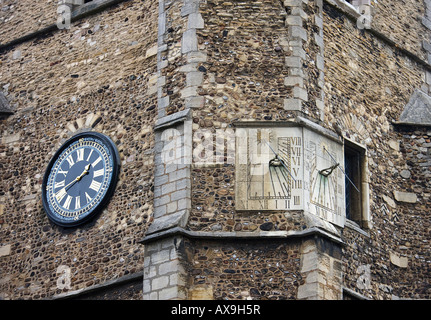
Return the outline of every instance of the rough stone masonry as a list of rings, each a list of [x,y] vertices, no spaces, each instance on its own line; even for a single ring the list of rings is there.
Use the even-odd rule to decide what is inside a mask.
[[[288,0],[233,1],[217,0],[174,0],[142,1],[94,0],[76,7],[68,30],[56,27],[58,3],[2,0],[0,14],[0,137],[0,298],[5,299],[240,299],[430,299],[430,197],[431,143],[429,82],[430,66],[429,0],[402,1]],[[302,210],[237,210],[238,171],[234,138],[239,127],[249,130],[295,128],[312,131],[321,141],[337,141],[340,168],[345,168],[344,157],[354,154],[359,164],[355,173],[360,194],[356,199],[358,211],[348,220],[344,211],[339,226],[307,209],[311,202],[310,185],[301,184]],[[41,204],[41,184],[48,162],[64,141],[76,133],[94,130],[108,135],[115,142],[121,156],[121,170],[117,188],[108,205],[94,221],[74,229],[63,229],[48,220]],[[365,5],[372,18],[369,26],[358,28]],[[302,154],[301,170],[311,173],[312,166]],[[338,196],[345,200],[345,182],[337,186]]]

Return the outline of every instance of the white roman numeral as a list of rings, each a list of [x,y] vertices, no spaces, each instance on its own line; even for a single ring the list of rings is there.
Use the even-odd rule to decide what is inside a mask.
[[[89,187],[91,189],[97,192],[98,192],[101,186],[101,183],[100,183],[95,180],[93,180]]]
[[[80,201],[80,196],[76,196],[78,197],[75,197],[75,210],[77,210],[81,208]]]
[[[66,177],[68,173],[68,171],[65,171],[61,169],[59,169],[58,174],[60,174],[60,173],[64,175],[64,177]]]
[[[93,169],[95,167],[96,167],[97,164],[101,161],[101,157],[99,156],[92,164]]]
[[[69,164],[69,168],[71,168],[75,163],[72,157],[72,155],[70,155],[65,159],[67,160]]]
[[[82,161],[83,161],[84,155],[84,148],[80,148],[82,149],[77,149],[77,162]]]
[[[103,176],[104,172],[104,168],[94,171],[93,177]]]
[[[92,198],[89,196],[87,192],[85,192],[85,195],[87,203],[91,202]]]
[[[55,196],[57,200],[57,202],[61,202],[61,201],[67,193],[66,192],[65,188],[62,189],[58,192],[57,193]]]
[[[89,160],[93,152],[93,148],[92,150],[91,148],[90,153],[87,158],[86,161],[90,161]]]
[[[63,180],[59,182],[55,182],[54,185],[54,189],[60,188],[65,186],[65,180]]]
[[[66,210],[68,210],[70,206],[72,198],[70,195],[67,195],[66,199],[63,206]]]

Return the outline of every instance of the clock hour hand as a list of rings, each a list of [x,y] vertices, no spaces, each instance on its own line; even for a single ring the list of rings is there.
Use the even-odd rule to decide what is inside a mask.
[[[80,181],[84,175],[88,174],[89,172],[89,170],[91,166],[89,163],[85,168],[83,172],[82,171],[81,175],[76,178],[76,181]]]

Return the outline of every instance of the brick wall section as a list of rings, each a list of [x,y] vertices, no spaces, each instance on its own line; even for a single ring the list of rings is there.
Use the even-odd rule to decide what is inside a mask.
[[[303,71],[306,76],[305,81],[308,94],[308,100],[304,103],[303,112],[316,120],[325,121],[325,110],[324,106],[325,94],[324,89],[325,71],[324,48],[323,19],[323,1],[309,2],[304,4],[304,11],[307,15],[308,18],[303,23],[307,33],[309,35],[304,45],[307,59],[304,63]]]
[[[380,239],[392,236],[394,231],[385,221],[384,197],[395,197],[385,177],[404,166],[402,157],[392,149],[397,138],[390,124],[396,120],[413,91],[423,85],[424,69],[407,57],[395,54],[393,47],[369,33],[357,30],[355,21],[351,21],[330,6],[319,1],[287,1],[283,5],[272,3],[269,10],[269,2],[252,4],[229,2],[222,5],[217,0],[200,4],[200,12],[205,23],[196,32],[198,38],[197,47],[207,57],[191,69],[183,68],[192,72],[203,71],[203,78],[199,73],[197,92],[206,98],[192,113],[193,131],[209,128],[214,135],[217,129],[224,129],[233,121],[239,119],[270,120],[287,120],[298,110],[317,120],[326,120],[321,124],[333,130],[333,125],[337,123],[345,136],[366,146],[369,158],[371,199],[373,229],[369,231],[360,230],[350,223],[346,225],[344,256],[328,254],[318,243],[302,252],[302,269],[296,269],[303,277],[297,292],[300,298],[338,299],[342,296],[340,284],[342,278],[347,288],[371,298],[407,297],[403,284],[391,289],[382,277],[376,277],[377,281],[371,282],[371,275],[386,273],[387,264],[370,264],[373,254],[381,255],[395,267],[405,266],[405,256],[395,242]],[[297,230],[308,224],[295,216],[242,214],[234,212],[234,167],[227,163],[223,165],[193,167],[191,172],[193,181],[191,212],[188,227],[194,230],[216,231]],[[229,271],[218,271],[211,277],[202,273],[202,269],[197,268],[190,292],[195,289],[201,292],[210,290],[216,298],[224,295],[215,287],[216,279],[235,279],[238,287],[246,283],[242,275]],[[250,24],[241,18],[243,13],[260,12],[271,18],[272,27],[278,29],[277,40],[265,35],[265,27],[258,18]],[[256,62],[270,56],[283,78],[273,86],[272,95],[268,95],[269,71]],[[286,100],[300,102],[301,108],[286,109]],[[247,33],[249,27],[263,30],[254,37]],[[255,290],[237,292],[231,297],[243,297]],[[207,262],[202,254],[194,260],[204,266]],[[194,92],[195,88],[183,91],[185,82],[177,92]],[[283,13],[276,18],[271,13],[271,9]],[[173,89],[172,96],[183,105]],[[322,283],[322,275],[329,275],[326,282]],[[223,282],[223,285],[232,286],[232,282]],[[253,71],[246,68],[254,65]],[[307,261],[315,264],[311,268]],[[427,296],[424,290],[420,295]]]
[[[193,113],[195,128],[203,128],[214,129],[223,128],[235,119],[277,120],[291,117],[291,113],[283,109],[284,99],[292,97],[292,88],[284,84],[289,69],[286,65],[286,58],[292,55],[289,46],[289,36],[285,21],[287,14],[284,5],[278,1],[270,1],[250,3],[236,1],[228,2],[215,0],[200,4],[200,12],[205,22],[204,28],[197,30],[199,49],[207,54],[207,60],[201,63],[201,69],[204,73],[203,84],[198,93],[206,98],[204,107],[197,110]]]
[[[366,32],[362,33],[356,29],[356,24],[334,10],[329,6],[325,4],[324,23],[326,80],[325,93],[327,124],[335,123],[337,119],[342,118],[345,113],[353,113],[369,132],[372,140],[377,141],[381,139],[377,133],[383,134],[389,131],[391,121],[397,121],[403,108],[416,88],[420,88],[423,84],[424,70],[405,56],[397,56],[391,47]],[[355,128],[351,128],[350,137],[355,135]],[[358,142],[367,140],[358,136]],[[391,81],[384,81],[383,79],[391,79]],[[370,140],[367,144],[372,144]]]
[[[158,130],[156,134],[156,145],[155,162],[156,164],[154,180],[154,220],[148,232],[151,233],[178,226],[185,226],[189,215],[191,198],[190,165],[190,159],[191,147],[187,140],[187,136],[191,136],[191,132],[188,121],[174,127],[163,127]],[[167,118],[172,118],[168,115]]]
[[[155,173],[155,221],[151,227],[150,233],[155,231],[186,224],[190,210],[191,192],[190,172],[192,157],[190,110],[203,104],[203,98],[198,95],[197,90],[202,81],[202,74],[198,69],[198,63],[206,60],[206,56],[198,50],[196,30],[203,27],[203,21],[198,11],[199,1],[186,0],[171,3],[159,1],[158,61],[157,79],[158,87],[157,91],[158,101],[158,119],[156,123],[156,161],[157,165]]]
[[[204,27],[197,32],[199,47],[207,56],[207,60],[199,65],[203,73],[203,83],[198,93],[205,97],[205,103],[199,108],[193,109],[193,132],[204,131],[214,140],[222,133],[228,134],[233,128],[231,122],[241,120],[288,120],[298,113],[306,114],[320,121],[324,116],[324,80],[322,2],[302,1],[267,1],[255,3],[212,1],[200,4],[200,12],[205,22]],[[273,223],[274,230],[286,230],[286,220],[273,214],[254,216],[252,212],[242,215],[233,210],[235,202],[234,196],[235,170],[229,158],[228,151],[224,150],[224,154],[219,155],[222,162],[196,165],[193,170],[192,211],[189,225],[194,230],[254,230],[264,223]],[[194,146],[207,142],[194,135]],[[202,155],[203,160],[214,155]]]
[[[304,22],[306,15],[303,9],[304,1],[289,0],[284,2],[288,15],[286,19],[286,23],[289,34],[289,47],[292,51],[292,55],[287,57],[285,61],[286,65],[289,69],[289,75],[285,79],[285,85],[293,87],[293,97],[284,100],[284,106],[286,110],[303,111],[303,103],[308,102],[308,93],[305,88],[305,84],[308,80],[304,73],[303,64],[306,59],[306,54],[304,50],[304,43],[308,41],[309,36],[306,29],[304,27]]]
[[[149,235],[177,227],[185,227],[190,213],[191,199],[192,131],[190,117],[191,109],[201,106],[204,99],[198,95],[197,90],[203,79],[202,73],[198,69],[198,63],[206,60],[206,55],[199,51],[196,30],[203,28],[203,21],[198,10],[199,6],[199,0],[191,0],[168,2],[161,0],[159,4],[158,59],[157,81],[158,111],[158,119],[156,123],[156,150],[155,158],[156,162],[154,192],[154,219],[147,233]],[[185,284],[173,283],[162,273],[163,267],[168,263],[174,268],[172,277],[184,277],[183,259],[172,258],[161,267],[154,260],[152,250],[152,244],[147,244],[145,254],[147,267],[158,272],[144,272],[144,299],[171,299],[184,298],[188,295],[181,287]],[[170,246],[168,250],[176,250]]]
[[[422,18],[422,23],[425,28],[429,30],[431,30],[431,1],[427,0],[425,0],[425,14]],[[426,54],[424,60],[426,60],[430,65],[431,63],[431,38],[426,39],[424,35],[424,39],[425,38],[422,42],[422,47],[424,50]],[[425,84],[421,88],[425,93],[430,94],[431,94],[431,71],[427,70],[425,74]]]
[[[341,250],[337,245],[334,246],[323,239],[316,239],[304,241],[301,246],[301,260],[300,269],[303,279],[301,286],[298,287],[297,299],[306,300],[340,300],[342,296],[342,292],[340,284],[342,281],[342,273]]]
[[[186,275],[185,265],[184,261],[185,257],[184,240],[180,237],[174,237],[147,244],[145,246],[144,276],[143,285],[143,300],[160,300],[183,299],[187,299],[187,284],[188,279]]]

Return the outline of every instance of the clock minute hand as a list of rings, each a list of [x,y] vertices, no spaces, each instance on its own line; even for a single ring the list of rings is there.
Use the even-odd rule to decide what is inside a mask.
[[[63,187],[67,190],[70,187],[75,183],[81,180],[83,176],[89,173],[90,165],[89,163],[85,168],[83,172],[70,183],[67,186]]]

